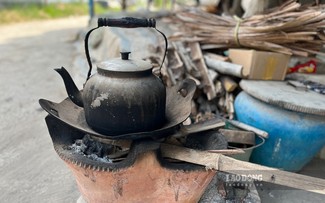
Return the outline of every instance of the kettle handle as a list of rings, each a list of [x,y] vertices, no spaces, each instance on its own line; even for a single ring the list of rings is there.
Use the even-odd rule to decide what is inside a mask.
[[[130,17],[123,17],[125,18],[116,19],[102,18],[98,18],[97,22],[98,26],[88,31],[85,37],[84,44],[85,42],[85,52],[89,67],[89,71],[88,72],[86,81],[88,80],[91,74],[92,68],[91,58],[90,57],[88,45],[89,35],[90,37],[91,32],[101,27],[105,27],[106,26],[110,27],[131,28],[135,28],[146,27],[153,28],[163,36],[165,41],[165,51],[163,59],[159,69],[160,75],[159,74],[160,79],[162,77],[161,73],[161,69],[166,57],[168,45],[167,37],[161,31],[156,28],[156,20],[151,18],[149,19],[142,19]]]

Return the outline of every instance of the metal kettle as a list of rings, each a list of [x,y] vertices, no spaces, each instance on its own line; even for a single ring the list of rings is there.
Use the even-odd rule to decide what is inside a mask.
[[[87,124],[96,131],[104,134],[117,135],[154,130],[162,126],[165,122],[166,94],[166,88],[161,79],[152,73],[153,66],[148,62],[143,60],[129,59],[130,52],[125,52],[121,53],[121,58],[114,58],[97,64],[97,73],[91,75],[92,64],[90,58],[88,47],[88,39],[92,31],[100,27],[109,26],[129,28],[140,27],[155,27],[155,19],[137,19],[128,17],[120,19],[103,19],[101,17],[98,21],[98,27],[93,29],[88,32],[85,38],[85,51],[89,66],[88,76],[83,91],[79,91],[66,69],[62,68],[56,70],[62,77],[69,97],[73,103],[84,108],[85,116]],[[164,36],[167,48],[167,40],[165,36]]]

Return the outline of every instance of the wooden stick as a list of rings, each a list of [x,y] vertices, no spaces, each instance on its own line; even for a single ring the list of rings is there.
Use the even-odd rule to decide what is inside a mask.
[[[237,160],[220,154],[221,153],[226,153],[227,155],[228,151],[211,151],[213,152],[195,150],[179,146],[162,143],[161,146],[161,150],[163,157],[166,157],[200,165],[204,166],[208,169],[212,169],[239,175],[249,175],[253,173],[255,174],[257,173],[261,175],[263,179],[263,181],[294,188],[322,194],[325,194],[325,180],[297,174],[284,171],[251,163]],[[125,147],[129,147],[131,141],[116,141],[116,145]],[[104,141],[107,139],[100,139],[100,141]],[[108,144],[112,144],[111,140]]]
[[[243,77],[242,72],[242,68],[244,68],[240,65],[222,61],[217,60],[208,55],[204,55],[204,58],[207,65],[210,68],[217,71],[217,72],[221,73],[238,77],[242,78]]]
[[[229,57],[222,56],[217,54],[211,53],[207,53],[209,52],[205,53],[204,52],[204,56],[214,59],[220,61],[229,61]],[[201,47],[202,49],[202,46]]]
[[[235,113],[234,106],[234,98],[232,93],[230,93],[226,92],[226,109],[229,119],[233,119],[234,117],[234,111]]]
[[[321,194],[325,194],[325,180],[308,176],[297,174],[255,164],[238,160],[219,154],[202,151],[171,145],[165,144],[161,144],[162,155],[169,158],[176,159],[187,162],[197,164],[204,166],[209,169],[217,170],[237,175],[248,176],[252,174],[258,174],[262,177],[262,181],[266,182],[270,182],[276,184],[307,191]]]
[[[184,44],[181,42],[176,42],[173,44],[175,48],[178,53],[180,58],[181,58],[188,73],[192,73],[193,72],[193,68],[195,68],[193,64],[190,62],[192,62],[190,57],[188,53],[185,48]]]
[[[220,81],[221,81],[224,88],[228,93],[233,92],[238,86],[238,85],[233,79],[228,76],[222,76],[220,77]]]
[[[208,100],[211,100],[215,98],[216,97],[216,93],[214,84],[208,74],[208,68],[207,68],[205,63],[203,57],[200,47],[199,43],[195,42],[193,43],[189,43],[189,46],[191,50],[191,54],[193,62],[199,70],[201,74],[203,82],[204,87],[203,89],[207,96]]]
[[[210,153],[208,152],[195,150],[174,145],[171,145],[163,143],[162,142],[161,147],[162,156],[165,157],[176,159],[183,161],[200,165],[204,166],[208,169],[212,169],[217,170],[219,169],[219,160],[220,154],[214,153]]]
[[[245,151],[241,149],[225,149],[223,150],[207,150],[208,152],[213,153],[218,153],[228,155],[238,154],[242,154],[246,152]]]
[[[218,97],[220,97],[224,95],[225,91],[223,86],[222,85],[221,81],[220,80],[216,80],[215,83],[215,88],[217,96]]]

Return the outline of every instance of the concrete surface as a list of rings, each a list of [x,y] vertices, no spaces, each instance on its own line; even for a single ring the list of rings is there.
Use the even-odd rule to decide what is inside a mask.
[[[53,69],[62,66],[71,67],[74,56],[74,50],[73,40],[79,30],[87,25],[87,17],[63,19],[10,25],[0,27],[0,131],[0,202],[16,203],[21,202],[54,202],[67,203],[76,202],[79,196],[74,180],[69,170],[56,154],[53,148],[44,119],[46,114],[39,106],[38,99],[45,98],[54,101],[60,101],[66,97],[62,80]]]

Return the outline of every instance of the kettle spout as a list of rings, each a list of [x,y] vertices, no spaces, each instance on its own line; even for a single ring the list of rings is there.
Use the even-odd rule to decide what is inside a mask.
[[[83,107],[83,103],[82,96],[81,92],[80,92],[75,84],[67,70],[63,67],[57,69],[55,69],[61,76],[64,82],[66,89],[68,95],[72,102],[81,107]]]

